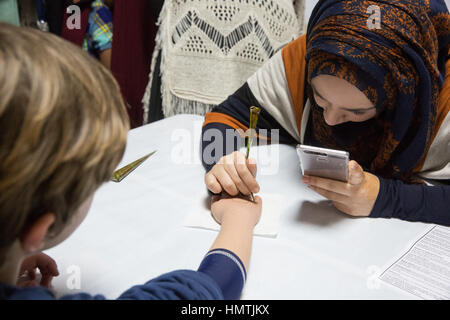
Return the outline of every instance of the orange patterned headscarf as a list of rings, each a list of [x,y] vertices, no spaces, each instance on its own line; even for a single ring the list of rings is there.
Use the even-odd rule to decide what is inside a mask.
[[[410,178],[414,168],[423,160],[430,146],[435,127],[439,94],[445,78],[445,62],[449,59],[450,39],[450,16],[444,0],[418,0],[350,1],[321,0],[314,9],[309,23],[307,37],[307,77],[309,82],[316,76],[323,74],[336,76],[350,82],[363,92],[377,108],[377,117],[364,123],[348,123],[333,127],[328,126],[325,122],[321,109],[316,107],[311,88],[307,84],[307,93],[313,106],[311,118],[314,138],[319,144],[325,147],[350,151],[351,157],[373,173],[388,178],[400,178],[406,181]],[[372,22],[373,7],[381,14],[378,26]]]

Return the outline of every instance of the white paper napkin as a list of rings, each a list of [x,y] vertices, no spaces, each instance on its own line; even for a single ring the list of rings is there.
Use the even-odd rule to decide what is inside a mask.
[[[263,193],[258,195],[263,199],[263,205],[261,218],[254,230],[254,235],[263,237],[276,238],[279,230],[280,218],[283,202],[283,196],[280,194],[273,194]],[[187,227],[218,231],[220,230],[220,226],[212,217],[208,203],[209,197],[199,198],[199,202],[192,205],[186,218],[183,224]]]

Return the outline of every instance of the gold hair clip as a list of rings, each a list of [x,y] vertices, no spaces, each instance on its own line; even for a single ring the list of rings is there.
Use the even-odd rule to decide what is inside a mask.
[[[260,108],[253,106],[250,109],[250,129],[249,136],[247,142],[247,148],[246,159],[248,159],[250,154],[250,149],[253,139],[254,133],[255,133],[259,117],[260,112]],[[251,194],[251,198],[252,202],[255,202],[254,194],[252,192]]]
[[[156,150],[151,153],[127,165],[119,169],[113,173],[112,181],[116,182],[120,182],[128,175],[146,160],[150,157],[157,152]]]

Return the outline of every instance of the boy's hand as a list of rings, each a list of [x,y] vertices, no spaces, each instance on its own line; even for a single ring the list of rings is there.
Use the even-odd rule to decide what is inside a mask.
[[[262,206],[262,200],[259,196],[255,196],[255,202],[251,202],[250,200],[242,198],[233,198],[227,195],[225,196],[214,196],[212,199],[211,210],[213,218],[221,225],[225,222],[236,222],[243,225],[247,225],[253,228],[258,223],[261,216]]]
[[[337,209],[351,216],[369,216],[375,203],[379,192],[380,184],[379,178],[370,173],[364,171],[360,165],[355,161],[349,161],[349,179],[347,183],[318,177],[313,177],[303,176],[303,182],[310,188],[326,198],[332,201]]]
[[[215,194],[219,194],[224,191],[232,196],[236,196],[240,193],[244,195],[250,195],[250,193],[258,193],[260,189],[259,185],[255,179],[257,171],[257,165],[255,159],[246,159],[244,154],[237,151],[224,157],[223,156],[220,160],[205,176],[205,182],[208,189]]]
[[[20,270],[19,277],[20,277],[17,285],[21,287],[27,287],[42,286],[50,288],[52,279],[59,275],[56,263],[52,258],[47,255],[43,253],[39,253],[31,256],[23,260]],[[41,278],[40,282],[36,282],[36,269],[38,269],[42,277]]]

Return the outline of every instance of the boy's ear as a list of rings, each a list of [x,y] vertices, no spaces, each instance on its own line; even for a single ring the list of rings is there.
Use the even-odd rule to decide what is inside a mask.
[[[44,241],[49,229],[55,221],[55,215],[52,213],[46,213],[38,218],[33,224],[22,233],[20,240],[22,248],[26,253],[32,253],[42,249],[44,245]]]

